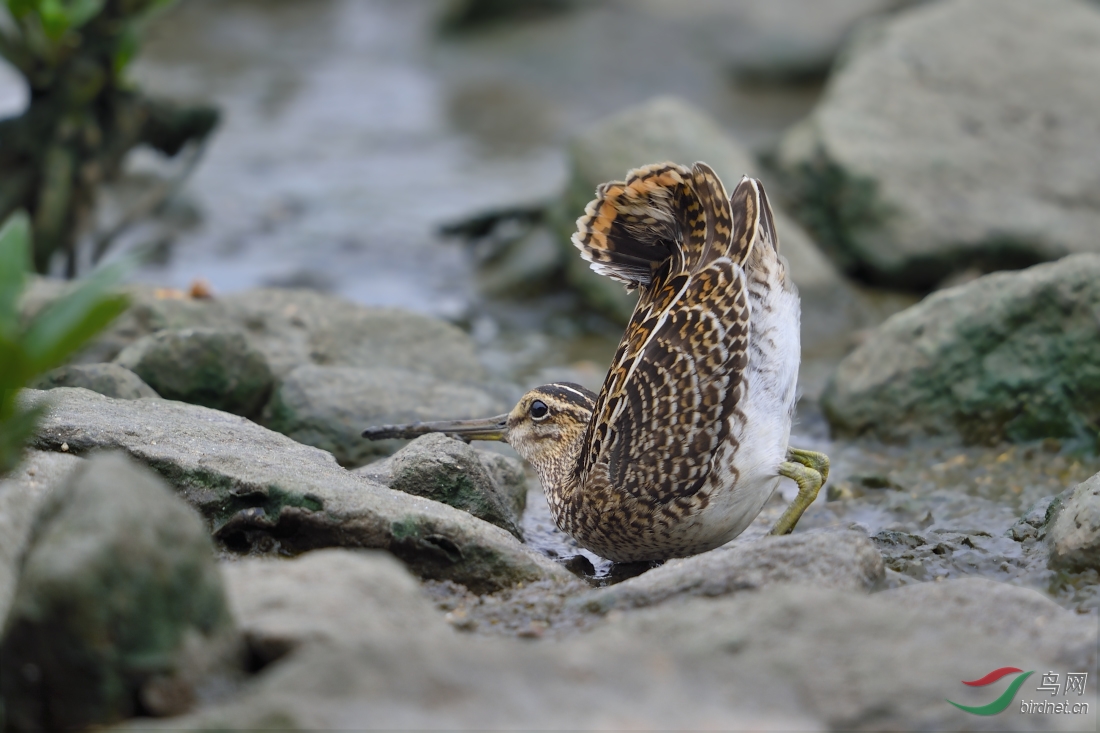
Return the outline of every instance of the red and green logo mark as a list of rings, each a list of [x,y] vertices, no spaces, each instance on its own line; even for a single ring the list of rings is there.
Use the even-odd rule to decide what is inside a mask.
[[[951,704],[967,713],[984,716],[995,715],[1004,711],[1013,701],[1014,697],[1023,683],[1034,671],[1029,671],[1015,678],[1008,687],[997,699],[990,703],[982,706],[966,706],[947,700]],[[993,683],[1008,675],[1022,673],[1021,669],[1010,667],[1005,667],[994,670],[980,679],[970,681],[961,681],[966,685],[974,687],[985,686]]]

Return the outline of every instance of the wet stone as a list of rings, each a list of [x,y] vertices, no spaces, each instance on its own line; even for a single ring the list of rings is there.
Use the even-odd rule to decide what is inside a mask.
[[[519,461],[485,451],[478,451],[461,441],[439,434],[429,434],[418,438],[383,462],[368,465],[356,472],[361,475],[376,478],[389,488],[438,501],[468,512],[474,516],[503,528],[523,540],[520,524],[527,497],[526,477]]]
[[[943,626],[962,630],[967,629],[982,637],[997,639],[1023,647],[1039,648],[1049,658],[1068,669],[1095,669],[1097,654],[1097,627],[1095,618],[1065,609],[1038,591],[978,577],[964,577],[936,582],[912,584],[882,592],[882,598],[901,603],[907,608],[938,617]]]
[[[251,558],[222,564],[227,593],[255,666],[263,667],[306,645],[323,644],[334,646],[367,643],[386,634],[418,635],[427,638],[445,635],[449,632],[444,621],[432,608],[416,579],[388,553],[334,549],[312,551],[291,560]]]
[[[1050,564],[1052,568],[1070,571],[1100,571],[1100,473],[1088,480],[1066,491],[1052,502],[1046,522],[1046,539],[1050,549]]]
[[[1096,321],[1100,306],[1100,254],[1082,254],[1015,272],[996,273],[930,295],[920,303],[888,319],[842,361],[822,396],[822,408],[836,436],[865,435],[896,442],[935,434],[981,445],[1005,440],[1019,442],[1048,438],[1069,439],[1092,449],[1095,443],[1094,425],[1100,418],[1100,341],[1096,337]]]
[[[142,338],[124,349],[115,361],[137,374],[164,398],[196,404],[250,417],[258,415],[272,389],[273,377],[265,356],[251,345],[243,333],[206,328],[193,328],[178,330],[164,330]]]
[[[98,456],[82,464],[39,511],[0,645],[0,690],[6,703],[6,726],[13,731],[78,728],[114,722],[140,713],[157,716],[183,713],[192,705],[208,676],[233,674],[237,657],[235,628],[226,601],[210,538],[197,515],[155,475],[117,455]]]
[[[1030,540],[1041,539],[1045,534],[1043,530],[1047,520],[1048,512],[1055,498],[1054,495],[1038,499],[1008,531],[1007,535],[1012,539],[1021,542]]]
[[[813,532],[774,537],[768,536],[752,542],[720,548],[689,558],[671,560],[639,576],[579,597],[575,602],[587,610],[601,613],[616,608],[628,608],[654,605],[669,599],[693,596],[722,596],[782,583],[805,584],[867,592],[882,582],[884,577],[883,560],[875,546],[864,536],[855,532]]]
[[[28,390],[19,396],[21,406],[50,403],[33,442],[40,449],[84,454],[105,449],[119,449],[156,471],[203,516],[218,545],[228,553],[292,555],[327,547],[388,549],[420,577],[456,581],[481,594],[540,579],[571,577],[565,569],[522,544],[508,532],[445,504],[393,490],[341,468],[329,453],[302,444],[238,416],[169,400],[112,400],[82,389],[60,388],[47,393]]]
[[[8,476],[0,482],[0,623],[5,618],[17,583],[20,563],[30,538],[34,518],[53,490],[57,489],[82,462],[81,458],[67,454],[31,450],[26,452],[22,463]]]
[[[59,387],[78,387],[88,389],[108,397],[123,399],[135,399],[160,396],[153,389],[132,371],[115,363],[96,363],[92,364],[76,364],[59,367],[44,374],[35,380],[30,386],[35,389],[47,390]]]
[[[276,389],[264,411],[262,422],[268,427],[304,443],[331,452],[342,466],[359,466],[392,452],[402,445],[403,440],[369,441],[361,437],[362,430],[372,425],[395,424],[438,419],[483,417],[501,413],[508,408],[506,403],[480,386],[456,382],[425,373],[401,368],[302,365],[290,372]]]
[[[857,33],[841,55],[822,98],[809,119],[786,133],[777,161],[789,177],[798,216],[850,268],[881,284],[926,290],[956,272],[1013,269],[1079,252],[1097,252],[1100,211],[1094,196],[1100,153],[1090,121],[1100,115],[1100,97],[1086,92],[1100,73],[1100,13],[1095,4],[1070,0],[951,0],[922,4]]]

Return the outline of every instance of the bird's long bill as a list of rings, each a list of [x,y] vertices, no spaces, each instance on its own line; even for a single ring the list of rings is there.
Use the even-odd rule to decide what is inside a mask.
[[[466,441],[475,440],[488,440],[506,442],[507,414],[479,419],[447,421],[421,422],[399,425],[387,425],[371,427],[363,431],[362,437],[372,440],[395,439],[410,439],[429,433],[443,433]]]

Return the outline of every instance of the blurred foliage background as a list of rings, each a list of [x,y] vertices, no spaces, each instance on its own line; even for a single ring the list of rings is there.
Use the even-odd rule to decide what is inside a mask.
[[[205,139],[217,122],[217,112],[209,106],[183,107],[148,97],[127,81],[126,72],[139,47],[142,31],[154,14],[172,3],[168,0],[5,0],[8,22],[0,27],[0,54],[26,81],[30,101],[23,113],[0,121],[0,219],[20,208],[30,212],[35,244],[33,261],[36,271],[46,273],[55,254],[63,255],[65,275],[73,278],[79,267],[78,241],[86,229],[99,185],[116,177],[128,152],[140,143],[173,157],[189,142]],[[112,237],[96,238],[85,258],[94,263],[104,255]]]

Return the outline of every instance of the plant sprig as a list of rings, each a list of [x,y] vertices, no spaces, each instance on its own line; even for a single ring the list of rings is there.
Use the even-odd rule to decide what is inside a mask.
[[[24,323],[20,316],[19,301],[31,269],[31,227],[26,213],[16,212],[0,228],[0,477],[12,470],[21,459],[25,444],[34,431],[41,414],[39,409],[20,409],[16,402],[16,393],[37,376],[59,365],[104,329],[129,306],[128,297],[111,290],[123,274],[123,265],[101,269],[83,281],[80,285],[49,305],[31,320]]]

